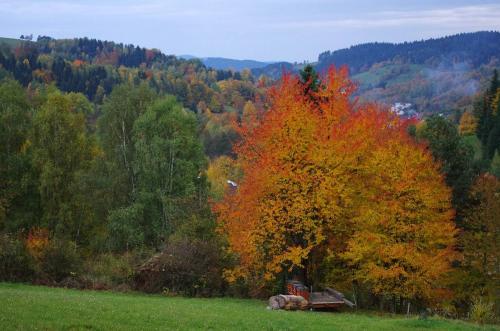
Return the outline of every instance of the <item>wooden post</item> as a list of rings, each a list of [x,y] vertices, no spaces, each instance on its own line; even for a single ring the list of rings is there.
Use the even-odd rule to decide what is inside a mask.
[[[407,317],[409,317],[410,311],[410,305],[411,303],[408,299],[407,312]]]
[[[353,282],[352,286],[353,292],[353,299],[356,309],[358,309],[358,305],[356,293],[356,288]]]

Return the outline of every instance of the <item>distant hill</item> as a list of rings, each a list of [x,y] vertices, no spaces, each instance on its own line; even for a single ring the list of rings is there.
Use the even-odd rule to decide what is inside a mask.
[[[179,57],[187,60],[198,59],[207,67],[219,70],[228,70],[241,71],[245,69],[252,69],[264,67],[274,62],[265,62],[253,60],[244,60],[234,59],[219,57],[198,57],[190,55],[180,55]]]
[[[292,63],[286,62],[279,62],[273,63],[260,68],[256,68],[252,69],[252,74],[257,77],[264,75],[269,77],[273,79],[279,79],[283,73],[296,73],[302,68]]]
[[[226,105],[231,106],[224,96],[219,96],[212,87],[220,81],[232,79],[246,96],[238,100],[244,102],[253,96],[256,89],[250,80],[244,82],[241,73],[232,71],[209,69],[198,59],[185,60],[163,53],[157,49],[149,49],[134,45],[86,38],[56,39],[46,36],[39,36],[36,41],[30,41],[5,38],[0,39],[0,80],[4,77],[12,77],[23,85],[38,88],[52,82],[63,92],[81,92],[90,100],[99,105],[117,84],[146,82],[158,92],[172,94],[186,107],[195,110],[200,102],[211,107],[214,112],[221,112]]]
[[[500,67],[500,32],[477,32],[459,34],[441,38],[401,43],[368,43],[334,51],[327,51],[320,54],[314,68],[323,74],[332,64],[338,67],[345,65],[349,67],[351,77],[359,86],[357,94],[362,100],[375,101],[389,105],[398,103],[411,104],[411,110],[423,113],[443,113],[470,105],[474,96],[491,76],[494,68]],[[255,76],[265,75],[273,79],[278,79],[283,72],[297,73],[301,67],[290,63],[281,62],[252,70]]]
[[[368,70],[374,64],[386,61],[417,64],[431,66],[447,66],[459,63],[466,63],[474,67],[488,63],[493,57],[497,57],[500,53],[500,32],[485,32],[465,33],[434,39],[400,43],[366,43],[334,51],[327,51],[320,54],[318,58],[317,71],[324,71],[331,65],[348,65],[352,74],[356,74]]]

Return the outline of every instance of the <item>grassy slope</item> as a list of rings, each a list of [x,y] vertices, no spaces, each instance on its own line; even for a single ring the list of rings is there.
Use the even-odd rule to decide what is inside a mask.
[[[105,292],[80,291],[32,286],[16,284],[0,283],[0,330],[173,330],[177,329],[250,330],[433,330],[500,330],[494,327],[483,328],[462,322],[431,319],[425,320],[371,316],[362,314],[272,311],[266,310],[265,303],[259,301],[222,298],[218,299],[208,299],[170,298],[137,294],[125,294]]]
[[[424,69],[424,66],[412,64],[410,65],[386,64],[357,74],[352,77],[352,79],[361,83],[364,87],[369,88],[375,87],[382,82],[385,82],[389,86],[396,84],[403,83],[413,79]],[[406,68],[403,70],[400,68]]]
[[[0,37],[0,44],[4,43],[10,46],[10,47],[17,46],[20,42],[21,44],[21,40],[12,38],[8,38]]]

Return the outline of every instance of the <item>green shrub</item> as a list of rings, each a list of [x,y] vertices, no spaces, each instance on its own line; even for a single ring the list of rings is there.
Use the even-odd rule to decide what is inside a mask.
[[[85,263],[83,279],[94,289],[123,289],[128,287],[132,284],[135,268],[146,258],[141,250],[136,252],[128,252],[120,255],[120,254],[105,253],[91,258]],[[147,255],[151,255],[149,251]]]
[[[33,275],[33,265],[30,257],[24,246],[23,242],[13,237],[6,234],[0,234],[0,281],[29,281]]]
[[[214,296],[222,294],[224,283],[222,276],[223,261],[220,247],[214,242],[210,242],[198,240],[189,240],[185,239],[169,242],[161,253],[155,255],[147,262],[138,269],[135,279],[136,288],[146,292],[150,292],[187,295],[190,296]]]
[[[470,319],[475,322],[483,324],[484,323],[491,323],[495,321],[494,303],[486,299],[479,297],[474,300],[471,307],[470,315]]]
[[[51,241],[47,247],[43,252],[39,261],[38,270],[39,275],[42,281],[46,281],[59,282],[70,276],[76,276],[79,272],[81,268],[81,259],[77,251],[74,243],[69,241],[54,239],[56,240]]]
[[[110,248],[115,251],[127,251],[138,247],[142,245],[144,241],[144,235],[139,225],[143,216],[144,208],[141,204],[133,204],[131,206],[114,210],[110,214],[108,218],[108,229],[110,234],[109,241]]]

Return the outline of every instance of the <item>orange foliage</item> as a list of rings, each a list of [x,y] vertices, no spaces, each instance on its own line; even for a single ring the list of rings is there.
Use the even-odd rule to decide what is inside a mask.
[[[146,78],[149,80],[151,80],[153,77],[153,71],[151,70],[147,70],[145,73]]]
[[[49,239],[49,233],[47,229],[41,228],[32,228],[29,233],[26,243],[26,247],[31,256],[35,258],[35,259],[39,259],[48,245],[50,240]]]
[[[453,213],[450,206],[450,193],[430,155],[408,137],[406,131],[408,123],[391,113],[371,104],[359,105],[349,99],[356,87],[348,78],[347,69],[330,69],[317,92],[310,91],[304,96],[304,88],[296,77],[286,75],[279,85],[269,92],[270,109],[261,116],[259,125],[243,123],[239,130],[242,140],[235,148],[244,176],[236,193],[229,192],[214,208],[218,214],[221,230],[227,234],[231,250],[239,255],[240,266],[226,274],[231,281],[240,276],[271,280],[284,271],[310,268],[310,260],[328,249],[344,259],[356,272],[354,277],[373,286],[376,291],[392,291],[396,285],[413,295],[425,287],[423,283],[432,283],[447,270],[453,251],[455,229],[452,221]]]
[[[82,66],[85,62],[84,61],[79,59],[75,59],[72,64],[73,64],[73,66],[78,68],[78,67]]]
[[[37,69],[33,71],[33,77],[39,79],[41,79],[44,83],[49,84],[53,79],[51,72],[41,69]]]
[[[119,55],[117,51],[113,49],[113,51],[109,53],[105,52],[101,52],[95,59],[95,64],[108,65],[117,65],[119,61]]]

